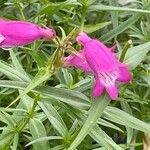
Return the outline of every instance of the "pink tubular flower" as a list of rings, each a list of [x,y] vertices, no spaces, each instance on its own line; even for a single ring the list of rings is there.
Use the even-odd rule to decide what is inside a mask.
[[[12,21],[1,19],[0,20],[0,47],[2,48],[9,47],[13,47],[25,45],[30,43],[40,38],[45,38],[43,39],[49,40],[53,39],[56,35],[55,31],[52,29],[46,29],[42,28],[35,24],[29,22],[21,21]]]
[[[111,98],[112,100],[116,100],[118,97],[118,91],[116,81],[127,82],[128,82],[132,79],[132,75],[131,74],[128,70],[126,65],[122,63],[121,63],[116,59],[114,51],[114,46],[113,48],[109,48],[105,46],[102,42],[98,41],[99,40],[92,39],[86,34],[84,32],[80,32],[78,36],[77,37],[77,42],[83,45],[84,46],[83,50],[80,51],[78,55],[71,55],[65,58],[64,65],[65,67],[70,66],[74,66],[80,69],[85,71],[85,72],[93,74],[95,77],[95,83],[93,91],[93,95],[96,97],[100,96],[101,94],[104,90],[105,89]]]

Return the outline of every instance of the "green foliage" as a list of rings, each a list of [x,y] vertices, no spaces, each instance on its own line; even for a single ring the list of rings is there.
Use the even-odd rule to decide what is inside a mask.
[[[150,58],[149,54],[150,46],[150,32],[149,28],[150,22],[150,4],[148,0],[141,0],[137,2],[130,2],[125,6],[119,4],[117,0],[65,0],[5,0],[0,1],[0,16],[9,19],[25,20],[36,23],[42,26],[53,27],[57,32],[58,37],[53,42],[40,40],[23,47],[14,48],[8,51],[1,49],[0,52],[0,116],[0,150],[19,150],[23,149],[38,150],[78,150],[82,149],[87,150],[119,150],[135,148],[136,149],[141,149],[145,143],[143,139],[150,134],[150,94]],[[105,92],[101,97],[94,99],[91,95],[91,91],[93,84],[93,77],[82,72],[74,68],[62,68],[63,53],[74,53],[82,46],[75,44],[75,35],[82,30],[88,33],[93,37],[97,38],[109,45],[116,43],[118,51],[118,57],[122,55],[124,63],[126,63],[133,74],[133,78],[132,82],[125,85],[119,84],[119,97],[117,101],[111,101]],[[130,39],[132,42],[127,48],[126,45]]]

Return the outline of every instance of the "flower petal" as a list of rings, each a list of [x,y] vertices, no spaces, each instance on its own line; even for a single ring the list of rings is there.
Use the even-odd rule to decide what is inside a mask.
[[[123,64],[122,63],[119,67],[119,75],[117,79],[118,80],[122,82],[126,82],[125,83],[130,81],[131,79],[132,81],[132,75],[128,70],[127,66]]]
[[[117,46],[116,43],[113,47],[109,48],[110,51],[114,54],[115,54],[115,51]]]
[[[56,37],[56,33],[55,30],[49,28],[47,29],[40,28],[41,31],[43,35],[43,38],[46,40],[51,40]]]
[[[67,57],[64,58],[64,67],[74,66],[88,73],[94,73],[87,63],[83,54],[83,50],[82,50],[76,55],[71,55]]]
[[[107,47],[98,41],[97,40],[93,40],[88,43],[84,45],[84,53],[86,60],[89,65],[93,70],[93,71],[98,73],[98,71],[108,71],[115,70],[117,68],[117,64],[115,59],[116,59],[113,54]]]
[[[111,72],[99,72],[99,77],[101,81],[101,82],[105,87],[109,87],[113,85],[116,81],[116,80],[118,77],[118,72],[115,70]]]
[[[0,43],[2,43],[5,39],[5,37],[4,36],[0,34]]]
[[[107,92],[112,100],[116,100],[118,97],[118,92],[117,85],[114,83],[113,85],[106,87],[105,88]]]
[[[94,72],[99,73],[96,71],[110,71],[116,69],[117,67],[116,59],[113,52],[112,53],[111,49],[106,46],[101,42],[97,40],[90,38],[86,33],[82,32],[80,32],[76,39],[77,41],[78,42],[84,46],[84,55],[86,59],[86,60],[90,67]]]
[[[52,29],[46,29],[42,28],[39,26],[33,23],[22,21],[12,21],[0,19],[0,34],[4,36],[5,38],[5,40],[1,43],[0,47],[13,47],[25,45],[30,43],[40,38],[44,38],[48,40],[54,38],[56,34],[54,30]]]
[[[88,42],[92,40],[86,33],[82,32],[80,32],[77,37],[76,40],[77,42],[83,45]]]
[[[93,96],[96,97],[100,96],[102,93],[104,89],[103,83],[102,85],[99,78],[100,77],[96,77],[95,86],[94,84],[93,92]]]

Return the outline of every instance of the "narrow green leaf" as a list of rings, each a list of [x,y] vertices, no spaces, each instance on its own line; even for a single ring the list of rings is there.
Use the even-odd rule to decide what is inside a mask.
[[[111,128],[117,130],[121,132],[122,132],[124,131],[120,129],[120,128],[113,124],[103,119],[99,118],[98,122],[96,122],[100,125]]]
[[[26,110],[19,108],[10,108],[0,107],[0,111],[11,112],[26,112]]]
[[[142,13],[147,14],[145,13],[150,14],[150,11],[148,10],[136,9],[125,7],[121,7],[109,6],[98,4],[100,5],[91,5],[93,6],[89,7],[89,11],[112,11],[127,12]]]
[[[100,135],[98,130],[98,133],[97,131],[92,129],[90,133],[89,134],[99,145],[104,147],[108,150],[108,149],[111,150],[112,150],[112,148],[109,143],[105,140],[105,136],[101,133]]]
[[[17,70],[18,71],[26,76],[26,78],[25,78],[27,82],[30,82],[31,81],[29,77],[25,71],[24,70],[22,66],[18,60],[13,50],[11,50],[9,51],[13,64]],[[27,81],[27,79],[28,79],[28,80]]]
[[[45,7],[41,10],[40,11],[38,14],[44,14],[51,15],[55,14],[60,10],[65,9],[63,8],[73,7],[77,5],[79,5],[81,4],[76,1],[78,0],[68,0],[63,2],[57,3],[59,2],[55,3],[48,3],[50,4],[45,6],[47,7]]]
[[[90,25],[85,25],[83,31],[84,29],[84,32],[88,33],[92,33],[105,27],[111,24],[110,20],[109,22],[104,22]]]
[[[148,85],[150,88],[150,75],[148,74],[142,74],[141,72],[140,76]]]
[[[47,136],[49,137],[45,137],[39,138],[37,139],[32,141],[25,146],[26,147],[31,145],[37,143],[50,140],[62,140],[62,137],[58,136]]]
[[[17,150],[19,139],[19,134],[17,132],[14,137],[13,144],[11,150]]]
[[[90,108],[89,107],[89,101],[87,97],[83,94],[77,91],[70,90],[59,88],[52,87],[48,86],[38,86],[40,87],[35,87],[37,88],[30,90],[32,91],[49,97],[55,99],[53,100],[61,101],[77,108],[86,109]],[[11,88],[20,89],[22,90],[26,88],[28,84],[29,83],[14,81],[4,80],[0,80],[0,87],[7,87]]]
[[[69,128],[69,133],[70,135],[74,133],[77,128],[77,127],[79,123],[78,119],[74,119],[74,121],[70,129]]]
[[[4,133],[0,135],[0,149],[3,149],[1,147],[5,146],[5,144],[9,145],[12,143],[9,143],[13,140],[14,136],[14,132],[10,132],[10,130],[8,133]]]
[[[73,79],[71,75],[68,71],[69,70],[62,68],[64,69],[61,69],[63,74],[64,80],[66,85],[71,85],[73,83]]]
[[[38,68],[40,68],[45,67],[47,63],[47,59],[43,51],[40,50],[40,46],[42,45],[43,41],[44,40],[39,40],[35,42],[30,46],[32,46],[30,51],[28,52],[34,60],[36,63]]]
[[[140,46],[136,46],[128,49],[128,50],[125,57],[124,63],[128,64],[129,69],[132,70],[135,68],[136,68],[137,65],[140,64],[140,63],[149,51],[150,49],[150,42],[147,42],[147,43],[139,45]]]
[[[29,128],[33,138],[33,140],[36,139],[43,137],[44,137],[48,136],[46,135],[46,131],[44,126],[40,120],[33,118],[35,119],[31,119],[29,123]],[[39,143],[34,143],[33,145],[35,150],[45,150],[49,149],[49,145],[47,141],[43,141]]]
[[[90,78],[86,79],[83,79],[73,85],[73,89],[77,90],[81,92],[87,91],[86,90],[91,88],[93,83],[92,82]]]
[[[106,95],[105,95],[101,96],[101,97],[97,99],[93,99],[93,102],[91,108],[90,108],[88,117],[85,122],[76,138],[75,139],[71,144],[69,148],[67,149],[70,150],[74,150],[82,141],[89,133],[92,128],[96,125],[97,121],[97,120],[102,114],[104,110],[107,106],[109,104],[110,100]]]
[[[4,61],[0,61],[0,72],[4,74],[9,78],[13,80],[20,80],[21,82],[21,80],[25,81],[29,81],[29,78],[20,72],[16,70],[18,69],[15,69],[5,62]]]
[[[103,112],[103,117],[113,122],[126,126],[131,128],[136,129],[140,131],[142,131],[146,133],[150,133],[150,126],[149,124],[142,121],[138,119],[123,111],[117,108],[112,107],[108,106],[105,110],[104,114]]]
[[[87,97],[83,94],[79,92],[71,90],[64,89],[51,87],[46,86],[43,86],[35,88],[35,92],[45,95],[51,98],[53,98],[58,101],[58,100],[65,103],[70,105],[81,109],[85,109],[89,108],[89,101]]]
[[[63,136],[67,135],[68,131],[67,132],[67,128],[64,122],[61,117],[56,110],[52,105],[41,102],[38,102],[38,104],[46,115],[53,127],[58,131],[61,136]]]
[[[20,101],[18,105],[18,108],[23,108],[27,111],[25,112],[30,112],[31,110],[33,105],[34,99],[29,96],[26,94],[23,96],[22,96]],[[22,92],[22,90],[19,90],[20,95]]]
[[[112,11],[110,12],[111,14],[111,18],[113,25],[113,27],[117,27],[118,25],[118,12],[114,12]],[[109,0],[109,4],[112,6],[118,6],[118,0]]]
[[[0,115],[0,120],[8,125],[13,128],[14,126],[15,128],[16,123],[15,125],[15,120],[13,119],[11,115],[10,115],[4,111],[1,110]]]
[[[112,150],[116,149],[117,150],[124,150],[124,149],[120,147],[121,148],[117,148],[120,146],[108,139],[104,139],[114,148]]]
[[[140,20],[138,19],[142,16],[142,12],[141,14],[136,14],[129,18],[129,19],[122,23],[118,26],[112,30],[101,37],[99,38],[103,41],[106,42],[110,40],[118,35],[127,29],[133,24],[137,21]]]
[[[63,150],[65,148],[64,145],[59,145],[57,146],[50,149],[52,150]]]
[[[108,150],[104,147],[99,147],[101,148],[92,149],[95,150]]]
[[[112,150],[116,149],[119,150],[123,150],[120,146],[115,143],[103,130],[97,125],[95,126],[93,126],[95,127],[91,130],[90,135],[92,138],[102,146],[108,149],[108,150]],[[110,142],[108,142],[109,140]],[[109,143],[111,142],[111,144]]]
[[[41,68],[39,71],[29,84],[19,96],[7,107],[9,107],[17,101],[23,96],[29,92],[37,86],[39,85],[48,79],[51,75],[47,68]]]
[[[121,102],[120,103],[123,110],[131,115],[132,115],[132,110],[127,102],[123,101]],[[130,144],[131,141],[133,136],[133,129],[128,127],[126,127],[127,133],[127,144]]]

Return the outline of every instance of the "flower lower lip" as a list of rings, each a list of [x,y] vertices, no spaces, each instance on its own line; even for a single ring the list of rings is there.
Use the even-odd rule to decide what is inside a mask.
[[[2,35],[0,33],[0,43],[2,43],[6,38]]]
[[[118,73],[116,71],[114,72],[103,72],[99,73],[99,77],[101,80],[101,81],[104,85],[105,86],[109,87],[113,85],[114,83],[115,85],[115,82],[118,77]]]

